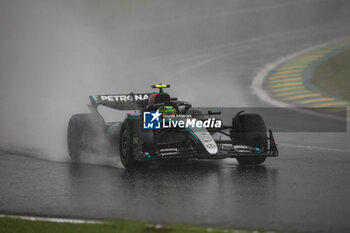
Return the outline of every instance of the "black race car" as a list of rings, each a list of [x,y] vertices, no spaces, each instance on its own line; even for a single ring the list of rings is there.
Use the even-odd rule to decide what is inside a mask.
[[[264,121],[259,114],[248,114],[241,111],[235,114],[232,119],[232,125],[223,125],[218,122],[207,122],[214,116],[222,113],[217,110],[210,110],[205,113],[193,108],[188,102],[180,101],[175,98],[171,98],[168,93],[163,93],[163,89],[171,86],[161,84],[152,86],[152,88],[159,88],[159,92],[103,95],[90,95],[90,114],[76,114],[71,117],[68,127],[68,148],[70,156],[73,161],[80,161],[85,153],[103,153],[104,145],[113,149],[116,154],[120,154],[120,159],[125,168],[131,168],[148,167],[153,160],[194,158],[208,159],[236,158],[239,164],[250,165],[255,165],[263,163],[267,157],[278,157],[278,151],[271,130],[267,130]],[[123,122],[105,122],[98,109],[100,105],[119,110],[135,111],[127,114]],[[219,134],[228,138],[224,140],[214,137]]]

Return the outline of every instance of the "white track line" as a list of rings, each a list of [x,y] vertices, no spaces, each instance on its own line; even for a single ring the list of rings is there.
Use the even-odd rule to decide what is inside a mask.
[[[75,219],[60,218],[40,217],[25,216],[15,215],[6,215],[0,214],[0,217],[4,217],[21,219],[25,220],[34,221],[43,221],[59,223],[63,223],[84,224],[102,224],[106,222],[89,220]],[[161,224],[145,224],[146,227],[153,228],[156,230],[159,230],[163,228],[166,228],[168,226]],[[234,233],[237,232],[241,233],[246,231],[242,230],[224,230],[224,231],[229,233],[230,232]],[[206,231],[209,232],[215,231],[217,229],[210,228],[206,228]],[[198,229],[189,226],[188,229],[191,230],[195,231]],[[267,231],[270,233],[276,233],[272,231],[271,231]],[[257,231],[252,231],[255,232],[259,232]]]
[[[0,215],[0,217],[4,217],[15,218],[32,221],[43,221],[61,223],[67,223],[82,224],[86,224],[84,223],[91,224],[100,224],[104,223],[100,221],[89,220],[77,219],[59,218],[42,217],[38,217],[14,215]]]

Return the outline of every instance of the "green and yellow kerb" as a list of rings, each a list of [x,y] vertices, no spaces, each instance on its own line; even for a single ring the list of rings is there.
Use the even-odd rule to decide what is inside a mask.
[[[265,89],[267,89],[271,96],[275,98],[299,107],[318,107],[341,108],[346,108],[350,109],[350,103],[342,99],[328,95],[328,94],[318,90],[311,82],[311,76],[317,65],[328,58],[350,47],[350,40],[346,40],[341,42],[312,51],[306,53],[302,55],[292,59],[286,63],[278,67],[275,71],[271,72],[264,85]]]

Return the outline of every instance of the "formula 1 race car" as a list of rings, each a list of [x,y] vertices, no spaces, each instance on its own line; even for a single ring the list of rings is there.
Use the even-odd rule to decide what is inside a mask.
[[[221,114],[221,110],[209,110],[205,113],[193,108],[188,102],[179,101],[163,91],[164,87],[169,89],[170,85],[152,85],[152,88],[159,88],[159,92],[103,95],[90,95],[90,114],[76,114],[71,117],[68,127],[68,148],[70,156],[73,161],[81,161],[85,153],[102,153],[106,144],[113,149],[115,154],[119,154],[123,166],[127,168],[144,168],[149,166],[151,161],[167,159],[182,159],[186,158],[209,159],[236,158],[239,164],[250,165],[255,165],[263,163],[267,157],[278,157],[278,150],[271,130],[267,130],[264,121],[259,114],[247,114],[242,111],[235,114],[232,118],[232,125],[225,125],[211,116]],[[123,122],[105,122],[98,110],[98,106],[104,106],[118,110],[135,111],[127,114]],[[228,139],[222,140],[214,137],[219,134]]]

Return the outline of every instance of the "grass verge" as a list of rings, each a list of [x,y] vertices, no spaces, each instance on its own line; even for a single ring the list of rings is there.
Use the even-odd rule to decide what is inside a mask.
[[[230,230],[207,228],[194,226],[178,225],[155,225],[134,221],[128,221],[122,220],[98,223],[61,223],[46,221],[36,221],[28,220],[12,217],[0,217],[0,233],[24,233],[22,232],[30,233],[72,233],[70,232],[79,233],[202,233],[206,232],[217,233],[248,233],[257,232],[262,233],[266,231],[235,230]]]
[[[345,100],[350,100],[350,49],[340,53],[328,59],[317,66],[312,79],[313,84],[321,90],[331,95],[332,96],[336,96],[344,99]]]

